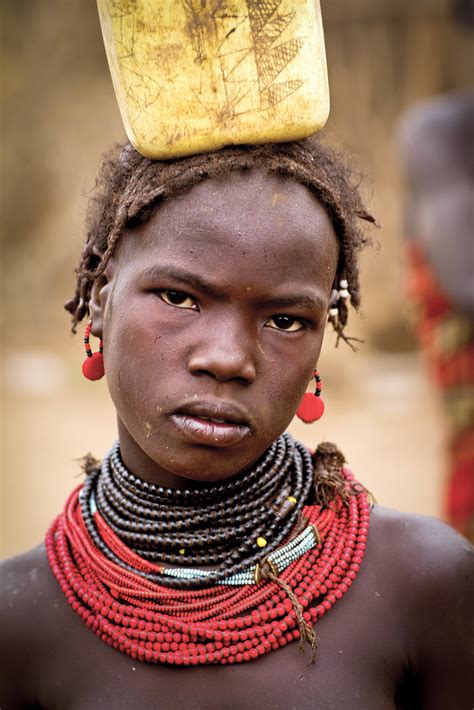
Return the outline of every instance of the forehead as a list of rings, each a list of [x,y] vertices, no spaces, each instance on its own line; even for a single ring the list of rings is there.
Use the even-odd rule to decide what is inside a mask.
[[[182,261],[197,263],[207,261],[215,268],[234,267],[246,263],[253,268],[260,263],[267,265],[270,261],[282,278],[291,266],[293,272],[299,268],[304,278],[318,277],[309,267],[308,262],[319,265],[317,271],[333,271],[337,262],[338,244],[330,219],[324,207],[307,187],[292,179],[255,169],[233,172],[201,182],[189,190],[164,201],[146,223],[125,231],[120,244],[119,256],[127,264],[146,264],[150,259]]]

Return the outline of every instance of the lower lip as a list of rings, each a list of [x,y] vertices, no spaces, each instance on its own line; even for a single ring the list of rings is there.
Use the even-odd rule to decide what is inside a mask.
[[[216,423],[189,415],[181,414],[174,414],[171,418],[175,424],[186,437],[192,441],[198,444],[216,447],[224,447],[236,445],[242,441],[250,432],[249,427],[241,424],[223,423]]]

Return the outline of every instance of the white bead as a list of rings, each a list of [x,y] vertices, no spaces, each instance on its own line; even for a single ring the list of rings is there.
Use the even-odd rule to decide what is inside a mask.
[[[315,542],[312,531],[311,526],[308,526],[295,538],[284,546],[276,550],[268,556],[271,561],[277,563],[281,572],[293,562],[301,557],[306,552],[315,547]],[[207,577],[212,573],[210,571],[193,568],[166,568],[165,573],[171,576],[179,578],[192,579]],[[255,584],[255,565],[250,570],[236,574],[222,581],[221,584],[228,586],[241,586]]]
[[[349,292],[347,289],[343,289],[339,291],[339,294],[340,298],[345,299],[349,297]]]
[[[340,288],[343,289],[347,289],[348,287],[348,281],[346,279],[342,279],[340,282]]]
[[[338,315],[338,309],[336,308],[330,308],[329,311],[329,315],[330,317],[334,317]]]

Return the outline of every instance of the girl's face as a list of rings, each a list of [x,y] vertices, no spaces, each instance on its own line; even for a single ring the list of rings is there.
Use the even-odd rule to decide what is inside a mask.
[[[164,203],[147,223],[126,231],[101,283],[94,287],[92,307],[95,334],[103,336],[105,368],[109,389],[118,414],[122,456],[127,466],[137,474],[165,485],[186,485],[182,478],[198,481],[221,481],[249,467],[288,426],[315,368],[322,344],[330,292],[334,281],[338,257],[338,243],[327,212],[305,186],[283,177],[256,170],[234,173],[206,181]]]

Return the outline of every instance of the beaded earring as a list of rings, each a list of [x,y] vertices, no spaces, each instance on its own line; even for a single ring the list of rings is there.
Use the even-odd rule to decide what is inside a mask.
[[[332,289],[330,297],[330,305],[328,315],[328,320],[335,325],[339,317],[339,303],[344,302],[350,297],[350,293],[348,289],[348,281],[345,279],[341,279],[339,283],[340,289]]]
[[[92,353],[89,341],[92,327],[92,320],[90,320],[86,326],[84,334],[84,345],[87,356],[82,365],[82,372],[85,378],[93,381],[100,379],[104,376],[104,371],[103,348],[102,340],[99,341],[99,351]]]
[[[313,374],[316,382],[316,389],[314,394],[310,393],[306,393],[303,397],[295,414],[304,422],[308,424],[320,419],[323,415],[325,406],[321,396],[322,385],[321,378],[317,370],[315,370]]]

